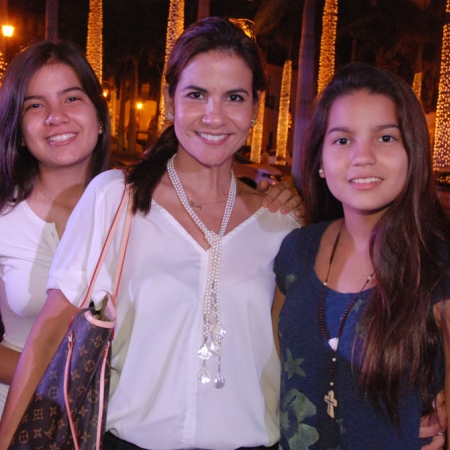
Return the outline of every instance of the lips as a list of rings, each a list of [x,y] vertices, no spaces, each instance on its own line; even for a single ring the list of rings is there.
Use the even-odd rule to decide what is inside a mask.
[[[66,133],[64,134],[54,135],[47,138],[50,142],[61,142],[66,141],[76,136],[76,134],[74,133]]]
[[[205,133],[198,133],[199,136],[204,139],[211,142],[218,142],[224,140],[227,136],[226,134],[218,135],[213,135]]]

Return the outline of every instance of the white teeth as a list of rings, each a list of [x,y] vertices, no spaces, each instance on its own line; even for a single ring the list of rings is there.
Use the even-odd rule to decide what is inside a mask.
[[[75,136],[75,133],[69,133],[67,134],[55,135],[48,138],[49,142],[50,141],[58,142],[67,140]]]
[[[222,140],[226,138],[226,135],[211,135],[203,133],[199,133],[199,134],[202,138],[207,140],[209,141],[216,142]]]
[[[379,182],[382,180],[379,178],[372,177],[370,178],[363,178],[355,179],[351,180],[351,182],[356,184],[373,183]]]

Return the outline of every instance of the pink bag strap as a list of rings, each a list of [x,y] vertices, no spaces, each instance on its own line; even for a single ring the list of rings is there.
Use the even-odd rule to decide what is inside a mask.
[[[78,310],[82,309],[86,302],[90,301],[93,289],[101,267],[106,257],[107,252],[113,239],[124,210],[127,205],[126,216],[120,244],[116,270],[114,283],[114,287],[112,299],[115,305],[119,288],[120,280],[122,272],[128,240],[131,227],[132,217],[132,205],[131,190],[129,185],[126,185],[119,205],[108,233],[89,285],[86,295]]]

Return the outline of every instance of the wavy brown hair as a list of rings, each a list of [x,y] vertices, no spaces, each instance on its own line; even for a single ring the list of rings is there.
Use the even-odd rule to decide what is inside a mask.
[[[369,65],[354,63],[343,67],[316,100],[309,126],[302,145],[302,176],[308,223],[343,217],[342,204],[330,193],[325,180],[318,176],[321,161],[322,149],[330,109],[337,98],[361,90],[386,96],[394,102],[404,146],[408,156],[407,180],[402,191],[381,218],[371,233],[370,253],[376,276],[377,284],[369,300],[363,319],[364,332],[361,355],[359,381],[375,405],[385,412],[394,423],[399,424],[398,409],[399,400],[405,389],[418,388],[427,407],[431,410],[433,400],[437,393],[433,389],[433,378],[440,337],[440,333],[432,312],[433,296],[449,294],[437,292],[437,285],[446,277],[449,264],[450,227],[435,192],[428,128],[422,108],[415,94],[406,82],[394,74]]]
[[[39,172],[39,163],[26,147],[21,146],[21,126],[25,94],[31,79],[38,70],[48,63],[59,63],[66,64],[74,70],[83,88],[95,107],[99,121],[103,127],[103,132],[99,137],[91,159],[87,183],[95,176],[108,168],[110,144],[110,122],[108,109],[106,101],[102,94],[102,88],[94,72],[81,51],[74,44],[63,40],[58,42],[42,41],[32,44],[17,55],[8,66],[5,72],[0,91],[0,211],[7,203],[23,201],[30,195],[33,189],[36,177]]]
[[[258,97],[258,92],[264,91],[266,86],[266,79],[262,54],[255,41],[247,35],[240,27],[225,19],[217,17],[209,17],[193,24],[178,38],[168,59],[166,66],[165,77],[168,88],[169,95],[173,97],[183,70],[192,59],[200,54],[212,51],[229,52],[241,58],[253,73],[253,98],[255,102]],[[146,214],[150,211],[151,199],[154,191],[166,170],[168,160],[176,153],[178,146],[178,140],[175,134],[174,126],[170,125],[161,135],[151,149],[145,155],[144,159],[128,171],[128,181],[133,184],[134,196],[134,212],[140,211]]]

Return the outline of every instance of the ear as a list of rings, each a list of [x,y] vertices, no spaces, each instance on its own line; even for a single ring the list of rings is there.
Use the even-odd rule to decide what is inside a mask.
[[[163,94],[164,98],[165,112],[168,113],[174,114],[174,110],[173,99],[170,95],[169,92],[169,86],[166,82],[163,87]]]
[[[324,179],[326,178],[325,172],[323,167],[322,163],[321,163],[318,173],[319,173],[319,177],[320,177]]]

